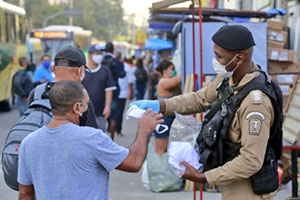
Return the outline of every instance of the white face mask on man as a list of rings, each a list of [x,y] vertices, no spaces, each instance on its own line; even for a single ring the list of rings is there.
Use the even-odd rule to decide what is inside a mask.
[[[238,64],[232,71],[228,71],[227,72],[226,67],[229,66],[238,55],[237,53],[230,62],[225,65],[222,64],[217,61],[215,57],[213,59],[212,64],[214,69],[216,73],[224,78],[230,78],[238,67],[240,66]]]
[[[97,55],[93,55],[92,58],[93,62],[97,64],[100,64],[102,62],[103,56],[99,54],[95,54]]]

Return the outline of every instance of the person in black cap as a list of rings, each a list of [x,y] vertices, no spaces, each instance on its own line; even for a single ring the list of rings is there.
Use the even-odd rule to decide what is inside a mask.
[[[212,186],[220,186],[222,193],[222,199],[227,200],[242,200],[273,199],[275,192],[278,187],[277,165],[272,151],[279,152],[276,157],[280,156],[281,142],[280,134],[275,134],[275,140],[277,144],[268,143],[273,133],[279,130],[277,126],[280,122],[280,116],[275,115],[279,108],[277,103],[271,94],[271,89],[269,89],[268,75],[258,69],[260,68],[252,61],[253,47],[255,44],[252,34],[246,27],[239,25],[226,25],[221,28],[213,35],[212,39],[214,43],[213,49],[215,54],[212,63],[217,75],[209,85],[195,92],[178,96],[168,99],[158,101],[143,100],[134,102],[130,105],[136,105],[142,109],[152,108],[152,111],[160,112],[167,116],[172,116],[175,112],[183,114],[192,114],[212,110],[206,116],[205,120],[202,125],[202,129],[197,139],[198,148],[200,155],[200,161],[203,165],[204,173],[201,173],[186,162],[181,163],[185,168],[182,178],[188,179],[196,182],[203,183],[207,182]],[[259,177],[263,183],[267,182],[267,184],[262,184],[257,185],[256,179],[263,168],[265,175]],[[268,164],[267,160],[275,162]],[[274,184],[272,188],[267,187]],[[272,167],[265,169],[271,165]]]
[[[86,61],[85,56],[81,49],[70,46],[66,47],[65,47],[58,52],[55,57],[54,62],[53,71],[55,75],[54,83],[55,82],[57,82],[61,80],[71,80],[76,81],[81,83],[85,76],[85,69],[89,70],[86,66]],[[92,102],[89,102],[88,109],[80,118],[80,125],[84,126],[88,126],[96,128],[98,128],[96,121],[96,118],[94,108]],[[28,105],[30,105],[33,100],[34,94],[34,89],[33,89],[30,94],[28,100]]]

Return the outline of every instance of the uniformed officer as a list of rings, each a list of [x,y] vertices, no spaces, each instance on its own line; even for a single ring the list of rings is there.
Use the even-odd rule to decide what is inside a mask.
[[[227,132],[229,139],[234,143],[240,144],[239,155],[235,157],[221,166],[208,171],[204,173],[199,172],[187,163],[182,163],[186,168],[183,178],[202,183],[208,182],[212,186],[220,186],[223,200],[239,200],[274,199],[274,192],[262,195],[254,194],[249,178],[261,169],[263,164],[269,137],[270,128],[274,120],[274,110],[270,98],[259,90],[252,90],[243,100],[238,109],[234,115]],[[183,114],[190,114],[203,112],[209,109],[211,104],[217,99],[217,89],[225,77],[229,79],[229,85],[234,88],[234,94],[236,94],[252,80],[261,73],[255,70],[259,67],[252,61],[253,47],[255,44],[252,34],[246,27],[238,25],[231,26],[227,25],[221,28],[213,35],[212,39],[214,43],[213,49],[215,55],[212,63],[217,75],[215,79],[207,86],[198,91],[164,100],[158,101],[143,100],[132,103],[143,109],[152,108],[153,111],[158,111],[166,115],[174,115],[174,111]]]

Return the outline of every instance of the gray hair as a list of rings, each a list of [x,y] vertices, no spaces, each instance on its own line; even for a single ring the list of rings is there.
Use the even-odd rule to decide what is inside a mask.
[[[50,91],[49,92],[49,96],[50,102],[52,109],[53,115],[63,116],[64,115],[71,110],[76,102],[81,102],[84,98],[84,94],[83,90],[85,89],[81,83],[70,80],[62,80],[58,82],[57,82],[52,86]]]

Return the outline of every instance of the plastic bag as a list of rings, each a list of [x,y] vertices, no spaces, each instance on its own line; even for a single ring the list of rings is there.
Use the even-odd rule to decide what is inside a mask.
[[[161,192],[172,191],[176,191],[181,189],[183,185],[183,180],[174,174],[168,163],[168,158],[167,153],[165,153],[161,155],[157,154],[154,150],[154,142],[152,138],[148,145],[147,160],[147,165],[149,181],[150,190],[153,192]]]
[[[197,145],[195,145],[197,137],[201,128],[202,123],[196,119],[192,115],[186,116],[182,115],[175,112],[176,117],[172,125],[170,130],[168,150],[168,163],[170,164],[171,168],[177,176],[181,177],[185,171],[185,167],[179,164],[183,161],[185,161],[194,167],[194,168],[198,169],[202,166],[199,162],[199,155]]]
[[[142,172],[141,179],[143,183],[143,185],[147,190],[151,189],[149,187],[149,180],[148,173],[147,164],[147,160],[145,160],[142,167]]]

